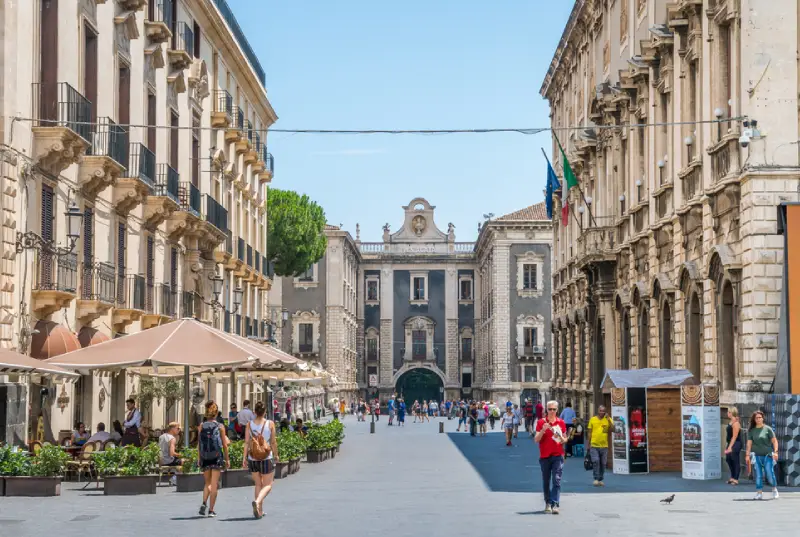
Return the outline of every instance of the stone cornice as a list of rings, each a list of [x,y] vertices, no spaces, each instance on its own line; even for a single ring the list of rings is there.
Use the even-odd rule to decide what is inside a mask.
[[[556,74],[558,72],[566,53],[568,58],[568,46],[572,39],[572,34],[582,17],[594,5],[594,0],[576,0],[551,63],[540,90],[540,95],[546,99],[550,93],[550,88]]]

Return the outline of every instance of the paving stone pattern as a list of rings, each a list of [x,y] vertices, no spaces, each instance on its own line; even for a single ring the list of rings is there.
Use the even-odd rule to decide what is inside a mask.
[[[594,536],[702,535],[707,536],[752,535],[796,532],[796,511],[800,506],[800,492],[785,491],[779,501],[752,502],[753,488],[749,483],[733,491],[722,483],[688,482],[676,475],[620,476],[608,475],[605,489],[591,487],[591,473],[583,471],[582,460],[568,459],[563,483],[562,512],[559,516],[543,514],[537,453],[528,435],[506,448],[499,431],[481,439],[453,432],[457,422],[444,420],[446,434],[438,434],[438,420],[416,425],[411,417],[404,428],[387,427],[385,417],[377,423],[376,434],[369,435],[369,423],[357,423],[350,415],[345,419],[347,437],[339,456],[322,464],[304,464],[299,473],[279,482],[265,505],[268,517],[256,522],[250,514],[251,488],[221,490],[216,519],[200,519],[197,515],[200,493],[179,494],[169,487],[160,488],[156,496],[106,497],[92,485],[84,491],[69,483],[59,499],[0,498],[0,535],[27,536],[41,535],[80,536],[91,534],[122,536],[163,535],[254,535],[348,537],[356,535],[388,537],[529,535]],[[658,500],[674,492],[677,496],[671,506],[661,505]]]

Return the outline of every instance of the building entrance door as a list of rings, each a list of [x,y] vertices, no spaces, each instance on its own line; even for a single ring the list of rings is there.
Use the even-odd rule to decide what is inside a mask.
[[[415,368],[403,374],[398,380],[396,385],[396,389],[398,396],[404,399],[410,411],[410,406],[416,400],[421,402],[425,400],[429,401],[433,400],[440,401],[443,397],[443,383],[441,379],[437,374],[430,370],[422,368]]]

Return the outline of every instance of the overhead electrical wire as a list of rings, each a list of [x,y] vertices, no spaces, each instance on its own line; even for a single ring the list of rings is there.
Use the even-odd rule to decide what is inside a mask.
[[[327,135],[435,135],[458,134],[489,134],[516,133],[526,135],[533,135],[545,132],[554,132],[617,129],[627,128],[631,129],[653,127],[678,126],[739,122],[747,118],[745,116],[705,120],[623,124],[617,125],[583,125],[552,127],[526,128],[485,128],[463,129],[294,129],[268,128],[266,132],[294,134]],[[203,131],[217,131],[219,127],[202,127],[162,125],[116,124],[116,126],[129,129],[157,129]],[[78,126],[102,126],[107,129],[109,124],[94,122],[46,120],[17,116],[12,118],[12,130],[14,122],[35,122],[41,124],[66,124]],[[260,129],[256,132],[265,132]]]

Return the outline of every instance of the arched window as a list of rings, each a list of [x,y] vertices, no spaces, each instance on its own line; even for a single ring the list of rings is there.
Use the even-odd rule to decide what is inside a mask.
[[[638,368],[644,368],[649,367],[649,314],[646,304],[642,303],[640,307],[638,333],[639,352],[638,353]]]
[[[668,302],[664,302],[662,309],[659,340],[660,338],[660,367],[663,369],[671,369],[672,367],[673,324],[671,310],[670,306]]]
[[[688,327],[687,334],[687,367],[697,380],[702,380],[702,307],[698,292],[691,292],[687,314]]]

